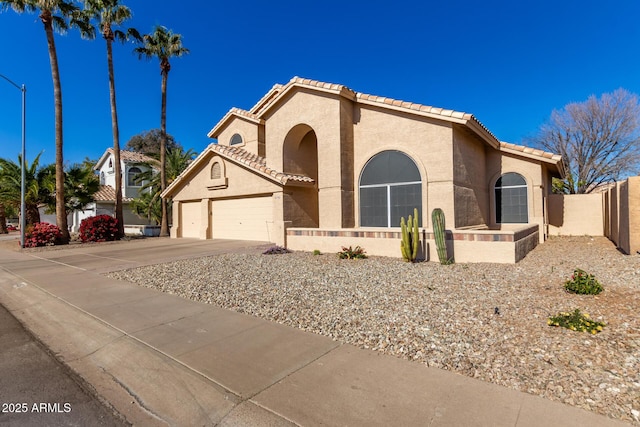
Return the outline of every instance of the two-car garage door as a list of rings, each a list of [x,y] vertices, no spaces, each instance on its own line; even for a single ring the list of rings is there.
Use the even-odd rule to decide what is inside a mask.
[[[213,239],[230,239],[264,241],[272,241],[273,237],[269,235],[269,229],[273,221],[273,208],[271,196],[237,199],[217,200],[211,201],[212,230],[210,234]],[[202,229],[207,227],[201,221],[208,221],[208,217],[203,219],[202,204],[198,202],[181,202],[182,237],[200,238]]]

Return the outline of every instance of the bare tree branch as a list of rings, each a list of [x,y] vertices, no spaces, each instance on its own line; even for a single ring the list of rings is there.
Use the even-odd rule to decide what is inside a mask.
[[[623,89],[619,89],[611,93],[604,94],[599,98],[592,96],[583,102],[567,104],[561,111],[554,110],[549,120],[543,124],[531,142],[548,150],[562,155],[566,168],[566,174],[563,187],[565,192],[573,194],[578,193],[589,193],[602,184],[615,181],[640,172],[640,102],[638,96]]]

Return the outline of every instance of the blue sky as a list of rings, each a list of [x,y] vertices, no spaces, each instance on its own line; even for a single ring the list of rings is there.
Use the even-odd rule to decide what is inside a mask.
[[[203,1],[131,0],[123,2],[135,13],[129,25],[147,33],[158,23],[180,33],[191,55],[173,60],[168,83],[167,130],[185,147],[199,152],[211,142],[205,135],[232,106],[248,109],[276,83],[285,83],[296,76],[345,85],[356,91],[472,113],[503,141],[518,143],[531,134],[556,110],[570,102],[622,88],[640,94],[640,2],[634,0],[592,1],[563,0],[528,2],[506,1],[343,1],[302,2],[289,0],[218,2]],[[56,38],[63,92],[65,163],[80,162],[86,157],[97,159],[112,143],[105,47],[103,40],[85,41],[75,30]],[[45,33],[36,15],[19,15],[10,10],[0,14],[0,73],[27,87],[27,159],[44,150],[41,162],[55,161],[53,93]],[[131,45],[113,45],[122,147],[133,135],[160,126],[160,75],[157,61],[138,60]],[[20,91],[0,79],[0,157],[17,159],[21,138]]]

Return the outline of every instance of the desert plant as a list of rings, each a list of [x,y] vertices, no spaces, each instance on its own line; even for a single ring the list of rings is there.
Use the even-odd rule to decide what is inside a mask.
[[[56,225],[44,222],[40,222],[28,227],[25,231],[25,247],[35,247],[56,245],[62,243],[62,234],[60,230]]]
[[[404,259],[409,262],[415,262],[418,254],[419,242],[419,232],[418,209],[414,207],[414,213],[413,218],[410,214],[406,223],[404,217],[401,217],[401,252]]]
[[[566,281],[564,286],[567,291],[573,293],[587,295],[596,295],[600,293],[604,290],[603,286],[599,283],[595,276],[580,269],[575,269],[570,280]]]
[[[290,253],[291,251],[287,248],[276,245],[269,248],[263,252],[264,255],[283,254]]]
[[[593,334],[601,332],[605,324],[597,321],[591,320],[588,313],[581,313],[579,309],[575,309],[572,313],[565,312],[561,312],[547,320],[547,324],[550,326],[564,327],[573,331],[586,332]]]
[[[118,227],[117,219],[108,215],[100,215],[87,218],[82,221],[79,230],[79,237],[82,242],[100,242],[117,240],[118,234]]]
[[[313,252],[313,255],[321,255],[321,251],[317,249],[316,248]]]
[[[365,250],[359,246],[354,247],[353,249],[350,245],[348,248],[343,246],[341,251],[337,253],[340,259],[366,259],[367,257]]]
[[[437,208],[432,211],[432,221],[435,241],[439,260],[441,264],[446,265],[453,263],[453,258],[448,258],[445,237],[445,217],[444,213],[441,208]]]

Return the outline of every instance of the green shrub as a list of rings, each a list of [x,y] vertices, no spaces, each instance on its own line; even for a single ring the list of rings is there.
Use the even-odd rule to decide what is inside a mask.
[[[265,255],[282,254],[290,253],[291,251],[284,247],[278,246],[277,245],[271,247],[262,253]]]
[[[600,333],[605,325],[604,323],[591,320],[588,313],[581,313],[579,309],[575,309],[572,313],[561,312],[557,315],[549,318],[546,323],[550,326],[564,327],[573,331],[586,332],[593,334]]]
[[[117,239],[118,227],[117,219],[109,215],[104,214],[86,218],[80,223],[79,234],[80,240],[83,242],[96,242],[113,241]]]
[[[347,247],[342,247],[342,251],[338,252],[338,257],[341,259],[366,259],[367,257],[365,250],[359,246],[354,247],[353,249],[351,246]]]
[[[313,255],[321,255],[321,251],[317,249],[316,248],[313,252]]]
[[[570,280],[566,281],[564,286],[567,291],[572,293],[588,295],[596,295],[600,293],[604,290],[603,286],[595,279],[594,275],[588,273],[580,269],[575,269],[573,274]]]
[[[62,236],[60,229],[56,225],[44,222],[40,222],[26,228],[25,231],[25,235],[24,246],[28,248],[60,244]]]

